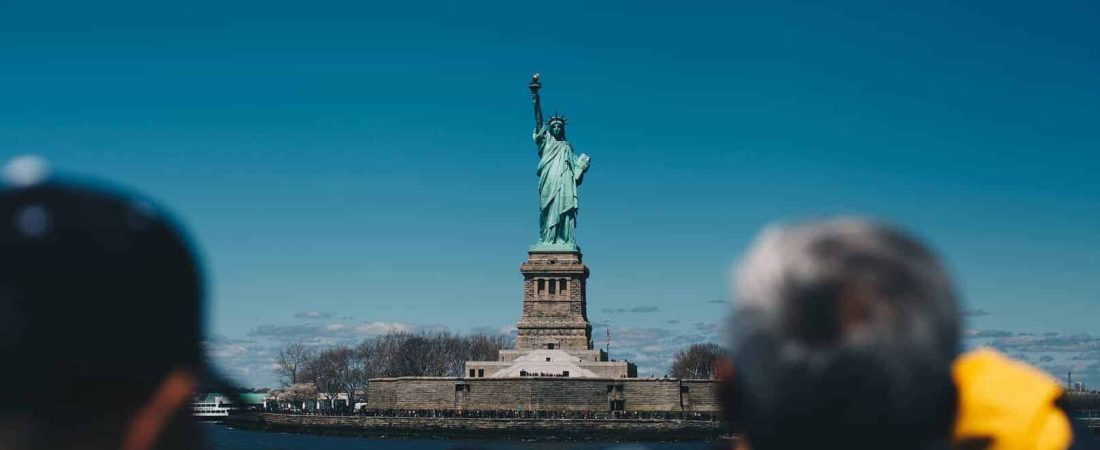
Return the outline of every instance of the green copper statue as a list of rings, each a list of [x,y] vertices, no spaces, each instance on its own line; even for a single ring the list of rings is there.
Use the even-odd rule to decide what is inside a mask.
[[[575,156],[572,147],[565,138],[566,118],[556,114],[544,123],[538,91],[541,87],[538,74],[535,73],[529,86],[534,104],[535,118],[536,125],[533,136],[540,158],[537,171],[539,179],[540,213],[540,238],[537,244],[531,247],[531,251],[577,251],[574,232],[578,207],[578,197],[577,188],[582,183],[583,177],[589,166],[590,160],[588,155]]]

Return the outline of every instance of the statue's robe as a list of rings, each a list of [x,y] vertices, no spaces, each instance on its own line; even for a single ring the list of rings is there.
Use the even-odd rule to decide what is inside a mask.
[[[558,140],[553,137],[546,126],[540,126],[534,133],[533,137],[537,145],[540,158],[537,171],[539,178],[540,212],[540,243],[553,244],[574,244],[574,232],[578,202],[577,188],[583,180],[583,175],[587,169],[587,160],[576,157],[571,146],[566,140]]]

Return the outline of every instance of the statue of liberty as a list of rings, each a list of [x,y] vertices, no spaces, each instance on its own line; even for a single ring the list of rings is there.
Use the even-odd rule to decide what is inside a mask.
[[[533,136],[540,159],[537,171],[540,202],[540,239],[530,250],[569,251],[578,251],[574,234],[578,204],[578,195],[577,190],[590,163],[590,156],[583,154],[576,156],[565,136],[565,126],[567,122],[564,116],[556,114],[552,116],[548,122],[544,122],[538,91],[541,87],[538,74],[535,73],[529,86],[534,104],[535,120],[536,125]]]

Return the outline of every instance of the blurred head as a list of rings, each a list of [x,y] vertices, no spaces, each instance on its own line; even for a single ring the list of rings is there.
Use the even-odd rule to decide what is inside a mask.
[[[846,448],[920,448],[932,440],[947,438],[953,414],[954,393],[949,370],[959,348],[959,323],[955,294],[950,280],[934,254],[916,239],[888,225],[860,219],[844,218],[796,225],[769,227],[759,236],[741,264],[736,277],[734,322],[732,327],[733,373],[726,402],[754,449],[805,448],[825,442],[841,444]]]
[[[0,377],[6,393],[0,411],[0,424],[23,424],[25,441],[34,448],[151,448],[197,448],[197,438],[187,413],[197,376],[203,370],[200,350],[203,286],[200,268],[187,238],[166,212],[144,198],[96,185],[49,182],[0,190],[0,281],[0,353],[10,364]]]

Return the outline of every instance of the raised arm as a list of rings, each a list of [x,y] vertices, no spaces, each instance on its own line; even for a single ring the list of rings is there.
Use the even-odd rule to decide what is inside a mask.
[[[536,127],[535,126],[536,131],[543,125],[543,117],[541,107],[540,97],[538,92],[541,87],[540,78],[539,74],[534,74],[531,82],[529,85],[531,92],[534,108]]]
[[[541,109],[540,99],[539,95],[536,90],[533,94],[535,121],[536,129],[542,126],[543,122],[543,117]]]

